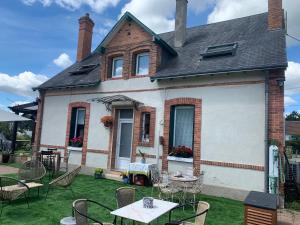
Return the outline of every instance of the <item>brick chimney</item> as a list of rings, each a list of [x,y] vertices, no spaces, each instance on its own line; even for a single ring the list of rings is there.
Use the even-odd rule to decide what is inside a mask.
[[[176,10],[175,25],[175,29],[174,46],[177,47],[181,47],[184,45],[186,37],[186,33],[187,15],[187,7],[188,1],[186,0],[176,0]]]
[[[82,16],[79,20],[79,33],[78,40],[77,57],[77,61],[81,61],[83,59],[91,53],[92,35],[93,31],[94,23],[90,18],[88,13],[85,14],[87,15]]]
[[[282,29],[284,26],[284,13],[282,7],[282,0],[268,0],[268,27],[270,30],[277,29]]]

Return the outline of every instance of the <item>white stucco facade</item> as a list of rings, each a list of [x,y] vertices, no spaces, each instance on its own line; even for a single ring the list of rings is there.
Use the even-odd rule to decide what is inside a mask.
[[[264,166],[265,112],[265,93],[264,74],[256,73],[246,73],[208,77],[150,82],[149,77],[124,80],[115,80],[102,82],[97,88],[84,88],[61,91],[48,91],[45,98],[41,138],[41,146],[53,145],[64,148],[66,136],[68,107],[71,102],[90,102],[90,116],[87,149],[101,150],[101,153],[87,152],[86,166],[107,168],[108,154],[102,153],[110,150],[109,140],[110,132],[100,121],[101,117],[110,114],[103,104],[89,101],[92,98],[119,94],[125,95],[142,103],[146,106],[150,106],[156,108],[155,139],[153,148],[137,147],[151,156],[162,156],[162,148],[159,144],[159,136],[163,136],[164,110],[165,100],[188,97],[202,100],[201,130],[201,160],[258,166]],[[256,170],[208,165],[200,164],[200,168],[204,175],[204,184],[243,190],[251,190],[264,191],[264,172]],[[191,167],[192,163],[169,161],[169,172],[183,170],[187,167]],[[75,164],[81,164],[81,151],[71,152],[70,163]],[[159,161],[159,168],[163,162],[154,157],[146,160],[155,163]]]

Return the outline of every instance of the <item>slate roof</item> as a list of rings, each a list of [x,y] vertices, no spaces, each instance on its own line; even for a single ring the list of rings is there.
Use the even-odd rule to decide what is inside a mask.
[[[287,63],[285,34],[285,30],[280,30],[268,31],[268,13],[264,13],[251,16],[205,25],[189,28],[187,30],[186,42],[184,46],[180,48],[173,47],[174,32],[163,33],[158,36],[177,52],[177,56],[172,56],[164,60],[164,64],[160,67],[156,75],[150,78],[151,80],[162,79],[200,75],[217,74],[221,73],[245,71],[270,69],[275,68],[287,68]],[[98,64],[101,51],[94,51],[92,54],[82,61],[71,66],[44,83],[35,89],[43,89],[72,87],[98,85],[100,81],[100,67],[99,65],[92,71],[86,74],[78,75],[69,74],[83,65],[94,64]],[[215,45],[227,44],[236,42],[238,46],[233,56],[225,56],[201,59],[201,53],[204,53],[207,47]]]
[[[174,57],[167,62],[158,72],[153,79],[191,75],[204,75],[225,72],[244,71],[258,69],[264,69],[280,67],[287,68],[287,62],[285,40],[285,31],[281,30],[271,31],[268,30],[268,13],[261,14],[245,17],[222,22],[195,27],[187,29],[187,37],[185,45],[180,48],[173,48],[178,52],[178,57]],[[201,60],[201,53],[205,52],[206,48],[213,45],[217,45],[236,42],[238,45],[235,55],[231,56],[215,57]],[[174,32],[170,32],[159,35],[170,45],[173,46]]]

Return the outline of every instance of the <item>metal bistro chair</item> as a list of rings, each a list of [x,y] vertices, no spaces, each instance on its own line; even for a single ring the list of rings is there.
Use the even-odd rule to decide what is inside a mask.
[[[28,197],[29,193],[29,188],[25,183],[14,178],[7,177],[3,176],[0,176],[0,199],[2,207],[1,206],[1,210],[0,217],[2,214],[3,209],[5,202],[8,206],[8,204],[15,200],[20,199],[23,195],[27,203],[28,209],[29,207]]]
[[[49,183],[48,188],[46,195],[46,199],[51,188],[56,187],[61,187],[67,189],[69,189],[72,193],[74,197],[74,193],[71,187],[72,184],[76,176],[77,176],[81,169],[81,166],[79,166],[74,169],[70,171],[67,172],[61,176],[55,179]]]
[[[195,204],[197,195],[201,193],[202,192],[203,176],[204,175],[200,175],[197,180],[190,185],[191,184],[186,184],[186,185],[183,190],[184,198],[185,203],[187,201],[192,204],[195,212]]]
[[[196,214],[192,216],[182,219],[174,221],[171,221],[165,224],[166,225],[204,225],[208,211],[210,207],[210,204],[206,202],[202,201],[197,202],[199,203],[195,203],[198,205]],[[195,219],[194,223],[192,222],[188,222],[188,220],[193,219],[194,217]],[[181,206],[175,208],[175,209],[178,208],[185,206],[183,205]]]
[[[92,200],[84,199],[78,199],[73,202],[73,211],[76,223],[76,225],[115,225],[116,223],[116,216],[115,218],[113,222],[114,223],[106,223],[102,222],[99,220],[94,218],[89,215],[89,205],[94,204],[92,205],[99,206],[107,210],[110,212],[113,211],[113,210],[106,206],[100,203],[96,202]],[[94,222],[90,223],[89,223],[89,220]]]
[[[26,182],[31,181],[35,182],[36,181],[41,181],[46,174],[46,170],[44,166],[40,161],[36,160],[32,160],[24,163],[19,170],[18,175],[19,180],[26,180]]]
[[[117,208],[121,208],[126,206],[135,202],[136,194],[136,189],[131,187],[121,187],[116,190],[116,194]],[[121,224],[123,224],[123,218],[121,218]]]
[[[167,183],[164,184],[160,181],[162,181],[162,177],[160,173],[159,172],[158,168],[155,164],[155,166],[152,166],[150,170],[151,174],[151,181],[152,185],[151,196],[153,196],[154,190],[154,189],[158,189],[156,190],[159,191],[159,186],[167,186]]]

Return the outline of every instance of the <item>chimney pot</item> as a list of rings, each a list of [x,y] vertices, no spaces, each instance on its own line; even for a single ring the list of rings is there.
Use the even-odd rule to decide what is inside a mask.
[[[86,57],[91,53],[92,35],[93,31],[94,23],[91,19],[90,20],[89,13],[87,13],[79,19],[79,31],[78,40],[77,57],[77,61],[80,61]]]
[[[181,47],[184,45],[186,37],[186,33],[187,15],[187,7],[188,1],[186,0],[176,0],[176,12],[175,25],[175,29],[174,46],[177,47]]]
[[[276,29],[280,29],[284,28],[284,13],[282,7],[282,0],[268,0],[268,28],[271,30]]]

